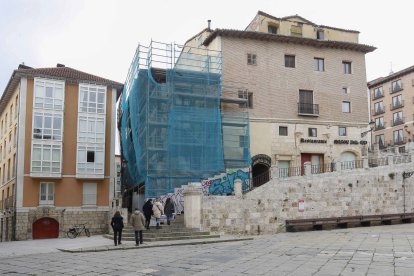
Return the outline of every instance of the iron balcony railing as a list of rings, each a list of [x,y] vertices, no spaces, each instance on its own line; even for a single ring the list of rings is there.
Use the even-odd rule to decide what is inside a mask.
[[[398,156],[394,156],[393,159],[394,164],[409,163],[411,162],[411,155],[400,155]]]
[[[301,115],[309,115],[318,116],[319,114],[319,105],[317,104],[299,103],[298,104],[298,113]]]
[[[336,164],[334,163],[324,163],[326,164],[318,165],[311,165],[311,173],[314,174],[318,174],[332,172],[336,171]]]
[[[279,168],[279,178],[284,178],[296,176],[301,176],[302,174],[302,167],[291,167],[287,168]]]
[[[375,116],[380,114],[385,113],[385,107],[381,106],[383,107],[374,108],[372,111],[372,114]]]
[[[380,130],[385,129],[385,123],[383,123],[381,124],[375,125],[374,131],[376,131]]]
[[[400,91],[403,90],[403,83],[398,84],[400,85],[395,85],[391,87],[390,88],[390,94],[392,94]]]
[[[400,138],[390,141],[388,145],[390,146],[397,145],[402,145],[406,144],[407,140],[406,138]]]
[[[271,179],[271,172],[270,170],[266,172],[252,178],[252,183],[253,187],[258,187],[270,181]]]
[[[404,100],[400,101],[393,102],[391,105],[390,103],[390,110],[398,109],[399,108],[404,107]]]
[[[404,117],[400,118],[402,117],[398,117],[395,119],[391,120],[391,125],[394,126],[400,125],[405,123],[405,119]]]
[[[388,165],[388,158],[378,158],[374,159],[369,159],[368,162],[369,167],[375,167],[384,166]]]
[[[371,99],[376,100],[380,98],[384,97],[384,93],[382,91],[380,92],[374,92],[373,94],[373,98]]]

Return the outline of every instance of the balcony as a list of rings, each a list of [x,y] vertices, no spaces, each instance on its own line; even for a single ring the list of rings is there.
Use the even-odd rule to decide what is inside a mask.
[[[375,124],[374,131],[378,131],[384,129],[385,129],[385,123],[380,124],[376,125]]]
[[[319,116],[319,105],[317,104],[302,103],[298,103],[298,115],[309,116]]]
[[[405,118],[403,117],[404,118],[397,117],[397,118],[391,121],[391,126],[395,126],[400,125],[405,123]]]
[[[399,108],[404,107],[404,100],[400,101],[393,102],[391,105],[390,103],[390,110],[394,110]]]
[[[390,146],[403,145],[407,143],[407,139],[405,138],[399,138],[399,139],[391,141],[390,141],[388,145]]]
[[[381,98],[384,97],[384,93],[382,91],[380,92],[374,92],[373,95],[372,100],[376,100]]]
[[[403,90],[403,83],[399,83],[401,84],[390,87],[390,94],[396,93],[402,90]]]
[[[374,108],[374,110],[372,110],[372,112],[373,116],[374,116],[385,113],[385,107],[380,107],[378,108]]]

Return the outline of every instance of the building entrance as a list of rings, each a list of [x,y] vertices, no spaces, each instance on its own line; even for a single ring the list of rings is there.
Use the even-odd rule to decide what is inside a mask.
[[[311,169],[312,173],[319,173],[323,172],[324,166],[323,167],[324,161],[323,162],[324,157],[323,154],[318,154],[302,153],[301,156],[301,161],[302,175],[304,175],[304,163],[306,162],[310,162],[311,164]]]
[[[33,231],[32,236],[33,234],[33,239],[41,239],[54,238],[58,238],[59,234],[59,224],[55,219],[47,217],[36,220],[33,224]]]
[[[252,172],[253,184],[252,182],[253,187],[258,187],[267,182],[270,180],[270,174],[271,158],[268,156],[264,154],[260,154],[253,157],[252,158]]]

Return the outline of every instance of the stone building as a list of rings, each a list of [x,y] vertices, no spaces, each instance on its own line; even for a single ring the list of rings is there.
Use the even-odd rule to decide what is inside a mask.
[[[208,27],[187,41],[186,46],[201,47],[222,52],[222,67],[223,97],[230,96],[247,99],[249,108],[250,128],[250,148],[252,160],[253,185],[257,186],[269,180],[269,166],[278,166],[278,173],[287,176],[303,174],[303,166],[305,162],[311,162],[313,171],[329,171],[333,162],[340,161],[350,161],[351,166],[358,166],[356,161],[367,151],[367,141],[363,134],[367,129],[369,119],[366,80],[365,54],[374,51],[376,47],[360,44],[358,40],[359,32],[316,24],[297,15],[280,18],[259,11],[245,30],[213,29]],[[225,87],[237,82],[242,82],[245,89],[237,91],[238,95],[230,95]],[[226,110],[226,103],[222,103],[222,107]]]
[[[115,139],[114,135],[116,127],[116,101],[123,87],[120,83],[86,73],[59,64],[51,68],[33,68],[22,65],[13,72],[0,100],[0,175],[1,211],[0,216],[1,224],[0,233],[2,241],[57,237],[65,234],[65,230],[75,224],[85,223],[92,233],[102,233],[107,230],[107,223],[109,207],[113,194],[115,174]]]
[[[413,125],[414,119],[414,65],[385,77],[381,77],[367,83],[370,90],[371,117],[373,122],[372,143],[378,146],[380,150],[390,148],[397,149],[401,152],[406,151],[407,142],[414,138],[414,129]]]

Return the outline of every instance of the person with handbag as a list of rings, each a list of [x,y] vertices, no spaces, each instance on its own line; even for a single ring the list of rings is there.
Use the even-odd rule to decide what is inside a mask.
[[[156,229],[160,229],[160,219],[161,217],[164,213],[163,207],[159,199],[156,199],[152,209],[153,211],[153,216],[155,217],[156,221]]]

